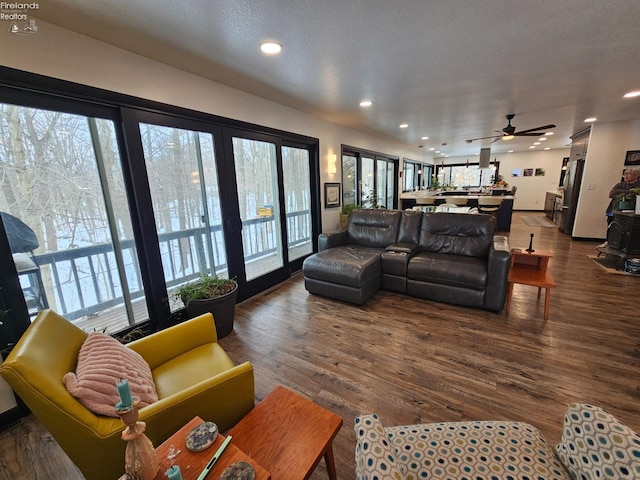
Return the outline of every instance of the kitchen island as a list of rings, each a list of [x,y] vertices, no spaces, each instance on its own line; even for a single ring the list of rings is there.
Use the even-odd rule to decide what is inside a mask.
[[[411,208],[416,205],[416,198],[428,197],[435,199],[435,205],[439,205],[445,203],[453,199],[467,199],[467,207],[478,207],[478,198],[492,195],[483,195],[476,192],[456,191],[440,192],[416,191],[414,192],[406,192],[401,195],[401,209],[406,209]],[[496,214],[497,231],[510,231],[511,221],[513,209],[514,195],[503,195],[498,197],[503,200]]]

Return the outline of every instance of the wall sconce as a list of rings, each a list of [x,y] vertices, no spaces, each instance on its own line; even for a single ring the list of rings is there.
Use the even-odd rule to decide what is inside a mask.
[[[331,174],[336,174],[337,172],[337,156],[334,154],[329,154],[327,158],[328,158],[328,173]]]

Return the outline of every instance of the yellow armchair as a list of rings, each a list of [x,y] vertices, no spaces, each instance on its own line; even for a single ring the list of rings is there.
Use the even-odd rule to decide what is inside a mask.
[[[87,334],[64,318],[50,310],[43,310],[36,318],[0,367],[0,374],[44,425],[88,480],[112,480],[124,474],[124,451],[127,443],[119,438],[124,427],[120,419],[106,417],[94,414],[68,393],[61,378],[68,372],[75,371],[78,353]],[[146,433],[156,447],[195,416],[215,422],[221,431],[228,430],[254,407],[254,382],[252,365],[249,361],[236,366],[217,342],[216,330],[211,314],[206,314],[130,343],[126,346],[138,352],[150,364],[159,400],[139,410],[139,420],[146,423]]]

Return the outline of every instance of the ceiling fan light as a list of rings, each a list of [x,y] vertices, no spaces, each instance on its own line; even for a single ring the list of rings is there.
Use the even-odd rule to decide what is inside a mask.
[[[502,137],[502,140],[512,140],[514,137],[514,135],[506,135]]]

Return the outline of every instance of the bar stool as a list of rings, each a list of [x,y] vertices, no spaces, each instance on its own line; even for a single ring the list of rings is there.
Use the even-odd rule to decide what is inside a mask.
[[[467,198],[461,197],[463,198],[447,198],[446,203],[448,204],[452,204],[456,206],[466,206],[468,202]]]
[[[501,197],[492,196],[482,197],[482,196],[478,198],[478,209],[480,213],[491,214],[495,219],[496,213],[500,208],[502,201],[503,201]]]

